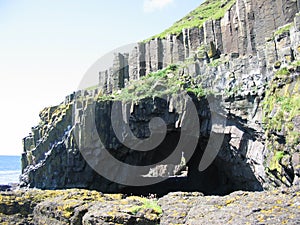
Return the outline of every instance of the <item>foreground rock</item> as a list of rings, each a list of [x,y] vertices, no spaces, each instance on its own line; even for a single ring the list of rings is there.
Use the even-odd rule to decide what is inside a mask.
[[[151,198],[145,198],[134,196],[127,196],[120,194],[103,194],[99,192],[93,191],[73,189],[61,191],[21,190],[10,192],[1,192],[0,197],[0,224],[71,224],[75,225],[102,224],[141,224],[145,225],[158,224],[296,224],[300,223],[300,218],[299,214],[300,206],[300,187],[295,187],[292,189],[284,189],[271,191],[257,192],[245,192],[239,191],[223,197],[217,196],[203,196],[203,194],[196,192],[187,193],[181,192],[177,192],[171,193],[159,199]]]
[[[246,224],[300,224],[300,218],[299,214],[300,206],[300,194],[299,189],[297,191],[287,190],[280,190],[260,192],[245,192],[239,191],[223,197],[215,196],[200,196],[196,193],[173,193],[163,197],[159,200],[159,204],[162,205],[163,215],[161,218],[161,224]]]
[[[73,189],[62,191],[44,191],[31,189],[27,191],[21,190],[10,192],[2,192],[0,196],[0,223],[3,224],[75,224],[150,224],[159,224],[160,208],[156,203],[156,199],[149,199],[138,197],[129,197],[119,194],[103,194],[99,192],[83,190]]]

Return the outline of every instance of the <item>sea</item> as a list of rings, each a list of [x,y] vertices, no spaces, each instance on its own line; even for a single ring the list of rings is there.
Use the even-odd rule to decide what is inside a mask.
[[[19,183],[19,177],[21,174],[21,156],[0,156],[0,185],[4,185],[16,183]]]

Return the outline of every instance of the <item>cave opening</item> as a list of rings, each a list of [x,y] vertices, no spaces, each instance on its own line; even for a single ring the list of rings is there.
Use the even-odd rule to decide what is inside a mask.
[[[219,166],[219,162],[215,160],[205,171],[198,171],[199,164],[208,140],[208,138],[201,138],[195,151],[190,160],[176,171],[171,171],[173,172],[163,175],[167,176],[165,180],[159,183],[151,185],[138,187],[128,186],[124,187],[121,192],[125,194],[134,195],[140,195],[147,196],[151,194],[154,194],[158,196],[162,196],[172,192],[200,192],[206,195],[225,195],[231,193],[234,189],[230,178],[227,174],[223,172],[223,168]],[[170,148],[175,144],[168,145],[168,143],[177,143],[180,136],[180,132],[171,132],[167,134],[164,143],[158,147],[155,152],[157,153],[161,150],[165,150],[165,152],[171,152]],[[156,157],[152,157],[157,162],[159,157],[156,153]],[[152,174],[152,176],[157,176],[160,172]],[[160,165],[156,168],[161,170]],[[151,175],[148,179],[152,179]],[[172,167],[173,170],[177,167]],[[184,157],[182,161],[185,161]],[[169,169],[165,168],[163,169],[167,170]]]
[[[165,99],[156,98],[142,101],[139,105],[134,105],[133,112],[130,113],[129,122],[130,129],[135,136],[141,139],[146,138],[150,135],[149,122],[153,117],[160,117],[166,122],[167,128],[166,136],[159,146],[147,152],[142,152],[131,149],[123,145],[114,134],[113,129],[107,130],[101,130],[105,127],[111,127],[111,121],[101,114],[101,107],[97,108],[100,116],[96,118],[97,129],[99,136],[110,154],[120,161],[130,165],[139,166],[145,166],[154,165],[153,170],[145,174],[145,178],[150,180],[161,176],[165,179],[161,182],[146,186],[125,186],[112,184],[109,189],[104,185],[103,191],[119,192],[131,195],[141,195],[146,196],[150,194],[155,194],[158,196],[162,196],[170,192],[175,192],[179,191],[188,192],[201,192],[206,195],[225,195],[237,190],[254,191],[263,190],[246,158],[247,148],[247,140],[251,139],[251,135],[243,135],[242,140],[241,149],[233,149],[230,143],[232,138],[229,134],[225,134],[222,145],[215,159],[206,170],[202,171],[198,169],[204,152],[209,141],[212,128],[211,114],[208,102],[205,98],[201,99],[193,99],[195,105],[197,110],[200,124],[200,136],[195,150],[188,162],[183,155],[184,166],[182,166],[180,157],[171,162],[171,164],[165,165],[160,163],[172,153],[178,144],[181,137],[181,128],[176,128],[176,121],[178,121],[180,116],[176,111],[169,112],[169,104]],[[101,178],[98,184],[93,182],[92,186],[96,188],[101,186]],[[247,130],[242,127],[239,128],[247,134]],[[181,153],[185,153],[184,146]],[[234,154],[235,151],[240,152],[239,154]],[[112,145],[110,139],[114,140]],[[111,104],[106,107],[111,108]]]

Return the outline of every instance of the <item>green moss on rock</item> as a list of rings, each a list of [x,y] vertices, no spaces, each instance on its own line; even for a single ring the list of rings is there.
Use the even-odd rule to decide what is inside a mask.
[[[173,34],[177,35],[181,33],[183,29],[185,29],[197,27],[202,27],[203,23],[208,20],[216,20],[222,18],[225,14],[226,10],[227,11],[235,4],[236,0],[207,0],[203,3],[197,8],[191,12],[182,19],[173,24],[170,28],[166,29],[165,31],[150,38],[143,42],[147,42],[153,39],[157,38],[161,38],[161,39],[165,38],[168,34]]]
[[[271,177],[274,176],[284,184],[289,185],[289,181],[286,175],[285,171],[288,165],[283,165],[282,161],[284,157],[290,157],[297,149],[300,142],[300,135],[299,128],[295,120],[300,117],[300,93],[299,89],[300,83],[300,77],[295,73],[285,67],[284,67],[277,71],[274,77],[269,84],[263,103],[263,111],[264,115],[263,120],[266,133],[266,140],[268,148],[270,151],[269,157],[268,155],[266,164],[267,172]],[[292,66],[296,67],[298,63],[294,62]]]
[[[290,31],[290,30],[293,25],[293,23],[289,23],[281,27],[277,30],[274,32],[274,36],[277,36]]]

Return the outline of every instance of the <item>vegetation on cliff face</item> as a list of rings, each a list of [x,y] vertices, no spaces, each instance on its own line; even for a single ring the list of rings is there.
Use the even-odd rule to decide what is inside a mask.
[[[289,69],[287,67],[283,67],[277,71],[268,88],[263,104],[264,116],[263,121],[266,132],[267,144],[272,152],[271,151],[272,156],[267,164],[267,171],[278,178],[284,183],[288,183],[282,172],[285,165],[285,161],[289,161],[292,153],[296,151],[297,145],[299,145],[300,139],[300,131],[295,126],[296,121],[300,119],[300,94],[299,90],[300,86],[300,77],[293,77],[293,72],[298,66],[299,62],[294,62]]]
[[[289,31],[293,25],[293,23],[289,23],[285,25],[280,28],[274,32],[274,36],[280,35],[286,32],[290,32]]]
[[[164,38],[169,34],[173,34],[177,35],[181,33],[182,29],[186,29],[196,27],[201,27],[205,21],[212,19],[215,20],[222,18],[225,14],[225,12],[231,8],[237,0],[207,0],[197,8],[191,12],[183,18],[172,25],[172,26],[161,33],[154,36],[144,41],[146,42],[152,39],[159,38]]]
[[[183,70],[186,65],[180,65],[172,64],[164,69],[160,70],[156,72],[152,72],[138,80],[135,80],[126,87],[121,90],[110,95],[104,95],[100,93],[97,98],[97,100],[108,100],[131,101],[137,101],[149,97],[161,97],[171,95],[185,90],[185,91],[193,93],[198,97],[206,95],[205,91],[201,86],[196,84],[195,80],[189,75],[181,76]]]
[[[136,101],[148,97],[160,97],[164,95],[173,93],[179,90],[181,83],[177,75],[179,66],[174,64],[175,65],[170,65],[164,69],[154,72],[150,73],[139,80],[136,80],[132,82],[126,87],[110,95],[103,95],[100,93],[97,100],[109,100]]]
[[[245,49],[250,49],[245,38],[238,35],[237,48],[239,52],[219,52],[215,44],[203,35],[194,35],[189,35],[172,43],[164,42],[173,45],[170,57],[164,58],[163,63],[185,58],[185,61],[148,74],[144,76],[144,70],[148,71],[157,67],[152,65],[165,54],[159,42],[151,42],[152,47],[134,53],[134,71],[137,70],[137,77],[142,76],[140,80],[135,80],[128,76],[117,77],[109,72],[107,84],[112,85],[108,87],[102,84],[103,92],[96,97],[98,101],[108,100],[129,101],[138,101],[145,98],[165,97],[184,91],[192,93],[200,98],[210,93],[229,97],[224,101],[229,110],[226,116],[237,131],[231,128],[229,135],[232,141],[228,141],[228,157],[222,156],[221,160],[226,166],[226,171],[235,172],[241,172],[237,179],[232,176],[233,183],[245,185],[240,188],[260,190],[256,182],[253,186],[248,185],[252,178],[259,178],[257,182],[269,185],[269,175],[273,178],[275,185],[284,183],[289,186],[297,182],[299,163],[292,153],[299,153],[299,134],[300,112],[299,80],[296,76],[300,70],[300,61],[294,62],[287,66],[286,63],[299,58],[300,46],[293,46],[289,37],[296,36],[296,30],[289,28],[297,26],[297,22],[288,24],[269,34],[267,41],[269,45],[258,42],[258,49],[266,46],[264,58],[259,54],[251,54]],[[71,120],[66,119],[71,111],[67,104],[47,109],[43,112],[42,121],[37,133],[45,136],[40,148],[30,144],[23,159],[27,156],[26,165],[35,165],[44,154],[48,155],[48,147],[62,139]],[[186,29],[203,26],[204,22],[208,20],[221,18],[229,8],[233,6],[236,1],[232,0],[208,0],[187,16],[162,33],[151,38],[164,38],[169,34],[182,34],[182,28]],[[221,28],[225,26],[237,31],[254,28],[254,34],[263,36],[266,32],[258,32],[263,25],[251,26],[262,20],[246,21],[250,19],[242,17],[232,24],[222,24]],[[85,106],[96,96],[84,94],[89,90],[94,90],[95,87],[89,87],[77,97],[78,118],[82,119],[86,115]],[[149,208],[159,214],[156,203],[142,200],[138,205],[128,209],[129,213],[136,214]],[[63,211],[63,218],[71,218],[74,210],[73,203],[78,207],[77,200],[67,200],[66,204],[54,209],[58,212]],[[27,183],[34,183],[38,186],[46,182],[32,169],[28,176],[31,180]],[[198,41],[200,36],[204,38],[204,44],[197,43],[193,46],[189,46],[183,54],[178,53],[186,43],[192,43],[195,37]],[[265,95],[263,106],[265,136],[262,135],[259,125],[261,121],[261,109],[260,100]],[[266,81],[272,71],[273,62],[276,75],[265,92]],[[234,159],[229,155],[233,149],[248,153],[238,158]],[[220,24],[206,24],[214,30],[216,42],[222,41],[225,46],[235,49],[233,45],[225,43],[217,37],[214,27]],[[247,9],[253,5],[247,3],[245,7],[238,7],[236,12],[247,16]],[[54,181],[64,185],[65,180],[63,176],[56,176]],[[48,161],[54,168],[58,167],[58,160]],[[120,65],[116,62],[111,71],[115,71]],[[231,37],[229,33],[225,32],[221,37]],[[72,168],[79,165],[70,160]],[[54,150],[51,157],[59,158]],[[81,165],[84,160],[73,159]],[[59,152],[62,159],[67,154]],[[267,22],[267,27],[273,27],[272,23]],[[119,89],[123,84],[127,84],[125,88]],[[74,141],[68,136],[68,142]],[[61,166],[60,172],[66,169]],[[243,144],[246,139],[250,143]],[[148,59],[146,63],[140,60]],[[241,183],[241,177],[246,181]],[[255,45],[250,48],[254,51]],[[206,125],[202,122],[201,128]],[[110,95],[102,94],[112,92]],[[281,43],[277,45],[279,38]],[[252,138],[247,139],[249,134]],[[266,136],[267,151],[265,144]],[[248,163],[243,166],[244,161]]]

